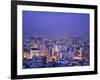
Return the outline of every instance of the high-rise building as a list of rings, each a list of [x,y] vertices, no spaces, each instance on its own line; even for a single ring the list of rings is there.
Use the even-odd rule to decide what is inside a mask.
[[[56,44],[52,50],[52,58],[56,58],[54,59],[58,60],[60,59],[60,55],[58,46]]]
[[[36,48],[32,48],[30,51],[30,57],[32,58],[34,56],[40,56],[40,49]]]

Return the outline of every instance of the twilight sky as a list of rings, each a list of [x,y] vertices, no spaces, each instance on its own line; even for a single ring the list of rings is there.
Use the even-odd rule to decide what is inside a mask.
[[[23,11],[23,36],[25,37],[34,36],[32,37],[37,36],[45,36],[43,37],[47,36],[45,37],[49,36],[52,37],[67,36],[89,36],[89,14],[84,14],[80,13],[82,14],[76,13],[64,13],[58,12],[60,13],[54,12],[43,12],[27,11]]]

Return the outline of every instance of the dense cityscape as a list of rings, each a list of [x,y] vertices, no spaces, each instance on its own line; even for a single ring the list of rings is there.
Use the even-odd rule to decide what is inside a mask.
[[[78,37],[61,37],[57,38],[43,37],[28,37],[23,39],[23,69],[32,68],[38,68],[55,67],[63,67],[80,66],[89,66],[89,40],[88,38]]]

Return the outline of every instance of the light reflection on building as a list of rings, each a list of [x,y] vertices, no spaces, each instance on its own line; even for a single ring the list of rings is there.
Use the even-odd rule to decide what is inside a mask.
[[[65,39],[67,38],[63,39],[64,38],[59,39],[55,40],[57,39],[52,39],[44,38],[38,37],[40,38],[33,38],[29,39],[31,38],[25,40],[24,43],[24,44],[23,48],[27,49],[23,51],[23,58],[32,59],[33,56],[40,57],[38,56],[42,56],[46,57],[46,63],[47,63],[54,60],[55,61],[57,62],[61,60],[75,59],[82,60],[84,58],[89,58],[89,46],[88,42],[89,44],[88,40],[86,41],[82,41],[82,39],[78,38],[69,38]]]

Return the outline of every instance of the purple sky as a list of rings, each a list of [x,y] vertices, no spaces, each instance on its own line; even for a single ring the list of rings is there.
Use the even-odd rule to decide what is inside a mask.
[[[89,14],[85,14],[73,13],[64,13],[58,12],[60,13],[56,12],[41,12],[27,11],[23,11],[23,36],[25,37],[34,36],[32,37],[37,36],[45,36],[43,37],[48,36],[54,37],[65,36],[89,36]]]

